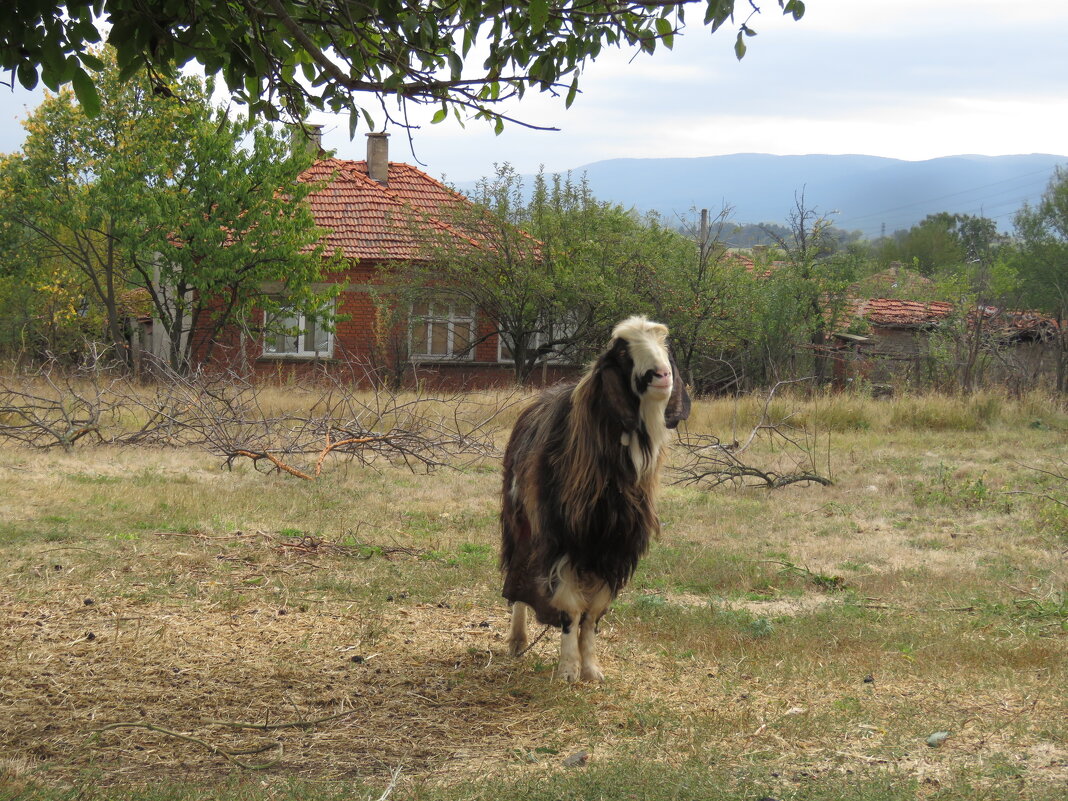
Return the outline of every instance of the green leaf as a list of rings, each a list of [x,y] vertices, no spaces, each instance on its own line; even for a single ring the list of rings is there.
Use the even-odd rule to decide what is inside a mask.
[[[443,121],[446,117],[448,112],[446,107],[442,107],[436,111],[431,120],[431,124],[437,124]]]
[[[704,21],[705,26],[711,23],[711,31],[714,32],[733,14],[733,0],[708,0]]]
[[[549,4],[548,0],[531,0],[528,9],[530,20],[530,28],[533,33],[540,33],[544,28],[549,16]]]
[[[20,84],[27,90],[31,90],[35,88],[38,82],[38,73],[36,68],[31,62],[23,62],[18,65],[17,73]]]
[[[656,18],[655,24],[657,32],[664,44],[668,49],[672,48],[673,44],[674,26],[669,20],[663,17]]]
[[[806,10],[804,2],[801,0],[789,0],[784,7],[784,14],[792,14],[794,20],[796,21],[802,18]]]
[[[737,59],[740,60],[744,57],[747,48],[744,40],[744,36],[743,32],[739,31],[734,48]]]
[[[460,56],[455,51],[451,50],[446,54],[450,66],[451,78],[458,79],[462,75],[463,62]]]
[[[94,118],[100,113],[101,103],[97,89],[93,80],[80,66],[73,74],[71,79],[75,95],[87,117]]]
[[[105,65],[104,61],[93,53],[84,52],[79,54],[79,58],[83,65],[95,71],[99,72],[105,70]]]
[[[578,76],[576,76],[572,82],[565,100],[565,108],[570,108],[577,95],[578,87]]]

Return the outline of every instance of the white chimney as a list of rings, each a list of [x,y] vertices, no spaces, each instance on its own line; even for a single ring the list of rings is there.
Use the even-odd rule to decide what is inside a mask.
[[[367,139],[367,168],[369,177],[383,185],[388,185],[388,138],[389,134],[384,132],[366,133]]]

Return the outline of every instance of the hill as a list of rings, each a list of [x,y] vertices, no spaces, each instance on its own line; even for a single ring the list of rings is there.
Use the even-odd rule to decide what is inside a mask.
[[[695,208],[719,209],[724,203],[734,207],[733,221],[786,223],[795,205],[795,194],[804,191],[806,205],[834,218],[836,226],[871,237],[910,227],[929,214],[944,211],[982,215],[995,219],[1003,230],[1011,229],[1013,214],[1025,201],[1035,203],[1044,191],[1055,166],[1068,164],[1068,156],[1041,154],[998,156],[957,155],[916,162],[864,155],[819,155],[779,156],[763,154],[737,154],[696,158],[613,159],[575,167],[572,175],[586,174],[595,196],[644,211],[657,210],[669,219]]]

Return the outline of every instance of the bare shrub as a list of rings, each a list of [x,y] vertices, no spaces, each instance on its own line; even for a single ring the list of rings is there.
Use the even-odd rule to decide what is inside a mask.
[[[794,422],[795,413],[773,414],[773,401],[779,388],[799,381],[779,381],[765,397],[759,419],[744,439],[724,443],[715,435],[680,431],[679,444],[683,455],[681,463],[672,469],[674,476],[673,484],[710,488],[726,484],[763,487],[774,489],[796,483],[811,482],[827,486],[833,483],[829,477],[820,473],[817,463],[819,455],[817,434],[808,426]],[[746,456],[753,444],[763,441],[780,452],[779,460],[785,467],[759,466]]]
[[[386,463],[426,472],[443,467],[460,468],[499,454],[495,441],[502,415],[514,402],[514,396],[500,393],[431,394],[423,391],[401,392],[353,373],[341,375],[323,370],[304,385],[286,390],[284,404],[279,404],[264,385],[229,372],[197,372],[185,376],[156,364],[157,382],[148,388],[123,377],[111,377],[98,361],[74,372],[63,370],[52,360],[31,376],[0,377],[0,439],[35,448],[61,446],[69,449],[89,434],[97,444],[157,446],[193,446],[221,456],[227,466],[247,457],[259,468],[282,471],[307,480],[320,476],[328,458],[343,458],[367,466]],[[355,386],[374,386],[363,391]]]
[[[121,392],[117,389],[126,382],[122,376],[111,372],[106,352],[92,347],[84,361],[73,369],[63,367],[57,357],[51,357],[40,366],[14,377],[0,376],[0,440],[7,440],[33,448],[62,448],[69,451],[85,437],[99,443],[108,441],[107,430],[121,414]]]

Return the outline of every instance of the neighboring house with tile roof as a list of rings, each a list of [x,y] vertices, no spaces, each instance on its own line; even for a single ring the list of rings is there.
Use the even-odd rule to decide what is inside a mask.
[[[946,369],[933,358],[932,337],[939,332],[950,332],[948,327],[956,318],[954,304],[943,301],[916,301],[885,298],[851,300],[839,331],[833,335],[831,350],[836,382],[841,383],[860,378],[876,383],[890,383],[896,378],[922,383],[939,378],[931,372]],[[983,336],[987,344],[985,352],[1000,351],[1000,358],[992,370],[999,380],[1026,377],[1029,382],[1049,366],[1048,345],[1057,327],[1056,320],[1036,312],[1009,310],[991,306],[968,311],[955,332],[956,339]],[[859,329],[866,329],[865,334],[849,333]]]
[[[317,225],[327,231],[323,239],[328,252],[339,252],[346,262],[345,270],[324,276],[324,283],[344,285],[333,310],[338,322],[331,332],[295,311],[283,321],[288,328],[301,331],[300,335],[256,334],[266,327],[262,318],[246,332],[231,331],[227,342],[217,342],[214,351],[223,355],[213,361],[242,371],[288,379],[324,369],[341,371],[357,380],[368,369],[425,383],[456,388],[508,383],[514,371],[490,321],[475,308],[444,296],[402,309],[402,326],[384,318],[382,305],[375,300],[375,288],[381,288],[383,270],[428,257],[431,242],[454,236],[463,246],[480,247],[478,232],[465,231],[452,222],[471,201],[411,165],[388,161],[387,134],[368,134],[368,159],[355,161],[329,157],[319,159],[297,179],[323,185],[309,194],[307,201]],[[556,365],[544,375],[555,379],[566,367]]]

